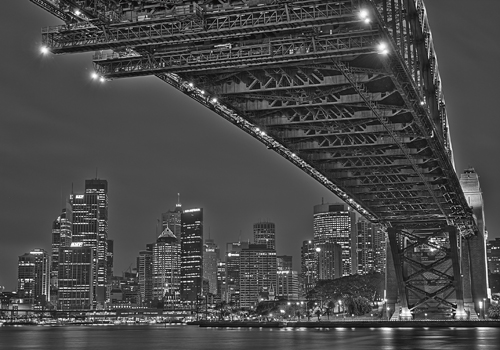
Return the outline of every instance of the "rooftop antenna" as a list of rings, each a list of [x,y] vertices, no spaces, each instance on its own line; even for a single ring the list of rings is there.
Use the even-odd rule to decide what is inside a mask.
[[[160,235],[158,234],[158,230],[160,219],[157,218],[156,228],[155,233],[156,233],[155,240],[155,242],[158,237]]]
[[[182,206],[180,202],[180,193],[177,193],[178,200],[177,201],[176,207],[179,208]]]

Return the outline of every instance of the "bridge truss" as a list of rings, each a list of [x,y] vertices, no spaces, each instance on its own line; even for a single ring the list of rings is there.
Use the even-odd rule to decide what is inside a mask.
[[[463,318],[465,303],[472,282],[463,281],[463,242],[478,236],[478,229],[455,172],[446,109],[438,66],[423,0],[203,0],[193,1],[171,0],[30,0],[64,21],[62,25],[42,29],[42,43],[54,54],[95,51],[93,59],[96,76],[104,80],[149,75],[154,75],[202,104],[251,135],[310,175],[369,220],[386,228],[389,237],[388,290],[389,303],[401,305],[403,318],[421,308],[450,310]]]

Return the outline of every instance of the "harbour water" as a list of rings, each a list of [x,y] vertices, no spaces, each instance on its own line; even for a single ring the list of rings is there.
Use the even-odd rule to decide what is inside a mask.
[[[152,325],[148,326],[8,326],[0,327],[0,349],[17,350],[47,349],[54,350],[126,350],[130,349],[151,350],[207,350],[211,349],[226,350],[292,350],[340,349],[344,350],[371,349],[397,350],[406,349],[468,349],[495,350],[500,349],[500,328],[457,328],[453,327],[439,328],[416,327],[412,328],[345,328],[327,329],[305,328],[204,328],[181,325],[173,326]]]

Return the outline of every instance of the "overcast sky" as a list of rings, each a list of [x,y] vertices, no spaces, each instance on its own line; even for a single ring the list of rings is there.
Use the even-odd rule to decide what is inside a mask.
[[[50,250],[52,221],[59,215],[73,183],[75,192],[83,191],[85,180],[97,176],[109,182],[109,238],[115,240],[115,276],[134,266],[137,253],[155,239],[156,220],[162,212],[174,208],[179,191],[183,208],[204,207],[205,231],[222,247],[226,242],[252,239],[252,224],[260,220],[276,222],[278,254],[294,255],[294,268],[298,270],[301,240],[312,238],[312,209],[315,204],[337,200],[332,194],[286,161],[237,128],[154,77],[125,79],[99,84],[90,80],[91,54],[40,56],[41,27],[59,24],[58,20],[27,0],[6,1],[0,13],[0,285],[9,290],[16,289],[17,257],[35,248]],[[500,75],[500,22],[497,18],[500,11],[500,0],[480,0],[472,7],[469,1],[435,0],[427,3],[450,122],[457,172],[472,165],[479,174],[485,201],[487,226],[491,237],[498,237],[500,198],[498,179],[500,168],[499,114],[496,104],[500,97],[498,82]]]

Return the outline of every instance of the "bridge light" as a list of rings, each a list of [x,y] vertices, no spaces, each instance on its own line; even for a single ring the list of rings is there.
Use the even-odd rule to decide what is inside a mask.
[[[362,9],[358,14],[359,18],[363,20],[366,20],[364,19],[368,18],[369,13],[368,10],[364,9]]]
[[[48,47],[46,46],[41,46],[40,51],[43,55],[45,55],[49,53],[50,51]]]
[[[425,101],[422,101],[421,100],[420,105],[424,106],[422,105],[425,105]]]
[[[77,8],[74,13],[75,15],[80,16],[81,14],[81,13]]]
[[[99,76],[96,72],[92,72],[91,74],[91,78],[94,80],[98,79],[99,77]]]
[[[105,78],[101,76],[99,79],[100,82],[103,83],[105,82]]]
[[[377,47],[378,52],[379,54],[383,54],[385,55],[389,53],[388,47],[386,43],[385,42],[381,42]]]
[[[261,133],[261,136],[266,136],[266,134],[263,130]]]
[[[217,98],[213,97],[215,98],[212,98],[211,102],[214,103],[216,103],[218,101]]]
[[[204,92],[206,91],[202,90],[199,92],[203,95],[206,93]]]
[[[258,127],[256,128],[255,129],[256,132],[260,132],[260,130]]]
[[[194,86],[195,85],[191,82],[188,83],[189,87],[193,88]]]
[[[369,24],[371,21],[371,19],[369,18],[365,18],[364,21],[364,23]]]

